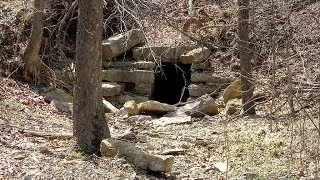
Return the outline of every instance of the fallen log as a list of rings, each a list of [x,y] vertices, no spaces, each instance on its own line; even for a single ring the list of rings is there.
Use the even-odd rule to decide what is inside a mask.
[[[134,143],[118,140],[110,138],[111,139],[106,139],[101,142],[100,148],[101,156],[108,157],[116,157],[114,156],[124,157],[131,163],[137,167],[142,169],[144,170],[148,170],[160,172],[169,172],[172,170],[172,166],[174,162],[174,157],[172,156],[156,155],[152,155],[145,152],[140,148],[134,145]]]

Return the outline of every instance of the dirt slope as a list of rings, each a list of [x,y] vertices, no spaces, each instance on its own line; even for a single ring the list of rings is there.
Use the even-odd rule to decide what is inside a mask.
[[[131,121],[110,115],[110,127],[113,138],[130,128],[136,129],[138,134],[146,137],[147,143],[136,143],[152,154],[158,154],[167,149],[178,148],[187,148],[186,154],[175,156],[175,162],[172,173],[165,176],[161,175],[150,174],[133,168],[128,162],[122,159],[107,159],[94,156],[84,156],[74,149],[74,141],[66,139],[52,139],[27,135],[26,130],[45,132],[72,132],[72,126],[71,119],[65,114],[61,114],[44,102],[41,97],[32,92],[27,85],[10,80],[2,78],[0,82],[1,86],[0,121],[0,163],[0,179],[16,179],[30,177],[34,179],[129,179],[222,179],[226,176],[215,167],[215,163],[228,161],[230,169],[227,176],[232,179],[243,177],[251,177],[263,179],[312,177],[317,175],[318,149],[317,133],[310,121],[303,119],[293,121],[289,118],[275,121],[278,123],[272,125],[273,133],[270,128],[270,119],[257,116],[249,118],[237,118],[230,122],[223,116],[218,116],[196,119],[190,124],[155,126],[147,122]],[[259,114],[263,115],[266,110],[263,106],[258,106]]]

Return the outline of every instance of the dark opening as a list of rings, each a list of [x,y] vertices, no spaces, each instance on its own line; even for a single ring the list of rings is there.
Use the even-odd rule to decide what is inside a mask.
[[[160,102],[170,104],[175,104],[181,102],[186,102],[189,97],[189,92],[187,87],[190,85],[191,79],[191,64],[173,63],[169,62],[165,62],[160,65],[162,66],[158,66],[154,69],[155,75],[154,86],[152,92],[151,99]]]

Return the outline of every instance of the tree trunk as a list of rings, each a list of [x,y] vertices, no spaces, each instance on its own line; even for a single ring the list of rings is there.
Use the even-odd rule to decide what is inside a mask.
[[[238,12],[238,35],[239,39],[238,44],[238,48],[240,59],[241,72],[242,94],[242,99],[243,109],[244,115],[253,114],[255,113],[254,101],[252,100],[254,87],[253,85],[252,78],[252,69],[250,61],[251,61],[252,57],[250,50],[249,43],[249,0],[238,0],[239,11]]]
[[[102,31],[102,9],[103,5],[101,0],[90,1],[86,0],[79,0],[79,5],[78,10],[79,10],[76,45],[76,62],[75,62],[76,78],[74,96],[73,131],[77,141],[77,145],[84,151],[89,154],[95,153],[99,155],[99,146],[102,140],[110,137],[110,133],[108,127],[106,118],[104,114],[102,100],[102,83],[101,79],[102,57],[102,41],[101,37]]]
[[[24,62],[24,68],[25,78],[30,81],[34,81],[40,83],[48,84],[49,82],[53,82],[52,78],[54,75],[53,71],[41,61],[41,59],[39,55],[41,44],[43,32],[43,27],[45,14],[44,13],[44,7],[45,1],[43,0],[34,0],[34,9],[32,27],[30,38],[22,58]]]

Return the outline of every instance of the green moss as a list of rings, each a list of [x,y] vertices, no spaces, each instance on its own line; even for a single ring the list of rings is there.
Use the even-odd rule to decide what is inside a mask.
[[[73,151],[70,153],[70,157],[71,156],[75,158],[82,158],[84,154],[84,152],[82,151]]]
[[[272,149],[270,153],[271,157],[278,158],[281,156],[281,151],[280,151],[277,149],[273,149],[273,151]]]

